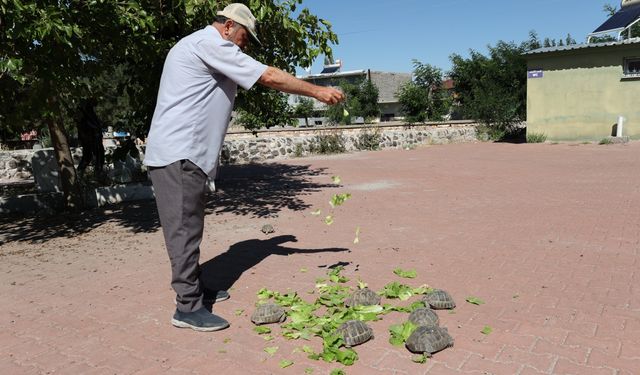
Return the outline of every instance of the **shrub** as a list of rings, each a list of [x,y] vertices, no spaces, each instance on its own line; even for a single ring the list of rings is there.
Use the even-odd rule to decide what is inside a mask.
[[[362,129],[355,142],[355,147],[359,150],[371,150],[371,151],[380,149],[380,143],[382,139],[382,136],[379,128],[371,129],[371,127],[367,127]]]
[[[344,137],[340,133],[336,132],[332,132],[330,133],[321,133],[316,136],[313,141],[310,145],[310,152],[314,153],[323,154],[344,153],[346,150]]]
[[[294,153],[294,157],[302,157],[304,153],[303,145],[299,143],[298,142],[295,146]]]
[[[483,124],[476,126],[477,138],[482,141],[498,141],[504,139],[508,135],[508,131],[502,128],[495,126],[490,126]]]

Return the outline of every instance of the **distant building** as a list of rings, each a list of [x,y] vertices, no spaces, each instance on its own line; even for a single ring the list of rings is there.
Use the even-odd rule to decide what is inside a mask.
[[[402,73],[384,72],[365,70],[341,71],[342,64],[339,59],[336,62],[326,61],[322,72],[318,74],[311,74],[304,76],[299,76],[299,78],[317,85],[337,87],[342,82],[346,82],[350,84],[359,84],[368,78],[379,89],[379,96],[378,103],[380,107],[381,113],[380,121],[391,121],[402,118],[400,107],[396,93],[401,86],[412,79],[412,73]],[[322,125],[326,123],[326,117],[314,117],[309,119],[309,125]],[[295,107],[300,101],[301,97],[297,95],[289,95],[289,104]],[[314,99],[314,107],[320,114],[326,108],[324,104]],[[299,126],[305,126],[305,120],[299,118]],[[354,123],[362,122],[362,119],[355,119]]]
[[[637,101],[640,96],[640,38],[627,38],[630,28],[640,21],[640,0],[624,0],[620,11],[614,15],[589,36],[598,37],[612,32],[617,34],[617,40],[606,42],[563,46],[537,49],[526,53],[528,74],[527,89],[527,133],[544,133],[549,140],[600,140],[611,135],[616,135],[618,118],[623,117],[622,135],[640,139],[640,106]]]

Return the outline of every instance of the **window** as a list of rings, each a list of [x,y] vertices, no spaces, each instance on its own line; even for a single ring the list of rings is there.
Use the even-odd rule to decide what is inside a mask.
[[[624,63],[624,76],[627,77],[640,77],[640,58],[625,58]]]

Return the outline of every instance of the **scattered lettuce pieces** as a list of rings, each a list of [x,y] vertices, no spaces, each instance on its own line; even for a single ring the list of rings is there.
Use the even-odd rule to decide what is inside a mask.
[[[467,297],[466,300],[467,302],[472,304],[479,305],[486,303],[481,299],[477,297],[469,296],[471,297]]]
[[[392,345],[396,346],[400,346],[404,344],[413,331],[418,327],[409,321],[407,321],[401,324],[392,325],[389,329],[391,335],[389,341]]]
[[[417,274],[415,270],[403,270],[399,268],[398,268],[393,271],[396,275],[397,275],[404,278],[413,278],[417,277]]]
[[[273,347],[268,347],[264,348],[264,351],[269,354],[272,355],[277,352],[277,350],[280,348],[276,346],[271,346]]]

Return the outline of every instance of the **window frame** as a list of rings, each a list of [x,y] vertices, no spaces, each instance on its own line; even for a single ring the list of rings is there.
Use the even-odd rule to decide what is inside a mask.
[[[640,78],[640,57],[625,57],[623,61],[623,77],[626,78]],[[638,68],[635,73],[629,72],[629,64],[632,63],[632,62],[638,64]]]

